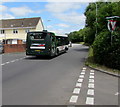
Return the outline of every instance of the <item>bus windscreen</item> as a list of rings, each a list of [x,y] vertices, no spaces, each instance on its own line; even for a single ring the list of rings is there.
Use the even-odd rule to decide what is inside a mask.
[[[44,40],[46,37],[46,33],[30,33],[30,36],[31,40]]]

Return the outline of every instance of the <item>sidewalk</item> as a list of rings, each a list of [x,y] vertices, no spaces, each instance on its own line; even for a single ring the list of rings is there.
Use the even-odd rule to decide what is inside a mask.
[[[115,76],[120,78],[120,74],[107,71],[106,71],[102,69],[96,68],[91,67],[93,66],[86,66],[97,71],[105,73],[110,75]]]

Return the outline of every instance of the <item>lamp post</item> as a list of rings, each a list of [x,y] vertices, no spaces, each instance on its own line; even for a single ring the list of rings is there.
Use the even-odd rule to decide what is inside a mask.
[[[97,6],[97,2],[95,3],[96,7],[96,31],[95,38],[97,35],[97,23],[98,25],[97,21],[98,23],[97,17],[98,11]]]
[[[47,20],[47,22],[50,22],[52,20]],[[46,24],[46,26],[46,31],[48,28]]]

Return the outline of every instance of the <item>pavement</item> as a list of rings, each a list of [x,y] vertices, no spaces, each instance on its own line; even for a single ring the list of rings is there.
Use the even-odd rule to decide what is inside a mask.
[[[21,53],[7,54],[2,55],[2,90],[3,88],[2,95],[2,101],[3,105],[71,105],[69,106],[76,105],[106,105],[106,107],[109,105],[118,105],[118,97],[119,93],[118,86],[118,77],[117,77],[103,73],[91,68],[87,67],[84,64],[86,56],[87,58],[89,48],[85,46],[78,44],[73,44],[73,47],[70,48],[68,52],[60,55],[56,57],[49,59],[51,58],[41,57],[37,58],[33,56],[26,56],[25,53]]]

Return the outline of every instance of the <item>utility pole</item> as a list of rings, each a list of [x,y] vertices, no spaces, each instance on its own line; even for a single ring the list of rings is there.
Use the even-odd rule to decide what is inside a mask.
[[[96,31],[95,38],[97,35],[97,26],[98,22],[97,24],[98,20],[97,17],[98,13],[97,4],[97,2],[95,3],[96,7]]]

